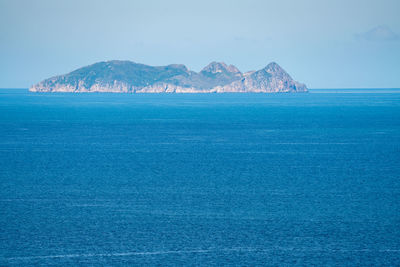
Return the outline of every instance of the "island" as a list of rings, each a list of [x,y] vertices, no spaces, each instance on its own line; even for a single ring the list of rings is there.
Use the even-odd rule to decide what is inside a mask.
[[[208,65],[199,72],[189,70],[185,65],[177,64],[173,64],[165,66],[151,66],[130,61],[113,60],[111,61],[100,62],[84,67],[80,68],[67,74],[53,77],[40,82],[32,86],[28,91],[35,92],[102,92],[125,93],[251,93],[308,92],[306,85],[293,80],[290,75],[275,62],[269,64],[261,70],[242,73],[239,69],[232,65],[228,65],[222,62],[213,62]]]

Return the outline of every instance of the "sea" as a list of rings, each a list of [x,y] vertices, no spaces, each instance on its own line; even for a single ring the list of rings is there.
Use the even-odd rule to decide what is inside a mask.
[[[25,89],[0,89],[0,266],[371,266],[400,266],[400,89],[313,90],[309,93],[295,94],[178,94],[32,93]]]

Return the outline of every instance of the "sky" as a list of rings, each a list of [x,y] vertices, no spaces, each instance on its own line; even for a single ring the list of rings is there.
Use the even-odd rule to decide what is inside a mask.
[[[242,72],[261,69],[274,60],[295,79],[304,83],[310,88],[400,88],[400,0],[241,0],[167,0],[123,1],[81,0],[0,0],[0,88],[26,88],[46,78],[65,73],[96,62],[116,59],[127,60],[150,65],[184,64],[193,71],[199,71],[211,61],[220,61],[237,66]]]

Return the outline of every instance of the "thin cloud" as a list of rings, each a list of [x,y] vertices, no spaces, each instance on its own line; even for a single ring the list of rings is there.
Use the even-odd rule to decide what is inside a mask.
[[[396,33],[391,30],[387,25],[380,25],[366,32],[358,34],[355,35],[356,39],[360,40],[373,41],[396,41],[400,40],[400,36]]]

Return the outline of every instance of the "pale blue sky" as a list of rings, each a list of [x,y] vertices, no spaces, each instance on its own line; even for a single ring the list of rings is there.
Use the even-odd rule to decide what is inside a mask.
[[[103,1],[99,0],[0,0],[0,87],[14,87],[25,88],[43,79],[100,61],[115,59],[125,59],[152,65],[164,65],[172,63],[181,63],[196,71],[213,61],[222,61],[235,65],[243,72],[262,68],[272,61],[276,61],[296,79],[305,83],[311,88],[353,88],[400,87],[400,0],[249,0],[245,1],[223,0],[201,0],[196,1],[184,0]]]

